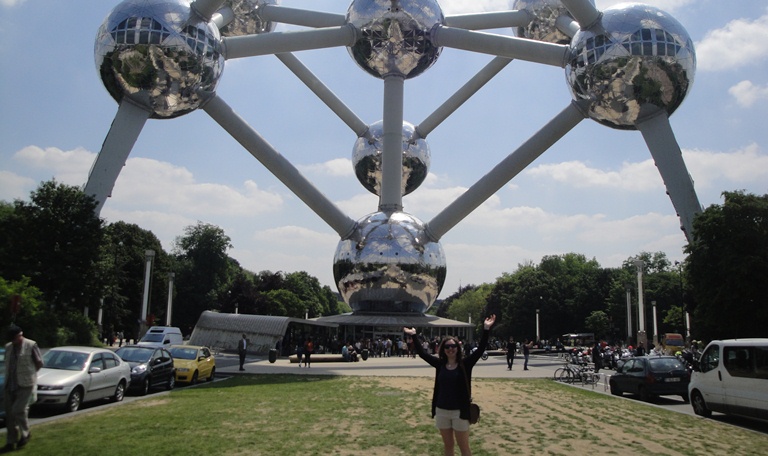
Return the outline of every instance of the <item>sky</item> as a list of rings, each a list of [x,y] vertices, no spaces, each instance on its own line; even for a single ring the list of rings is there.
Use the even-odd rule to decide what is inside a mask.
[[[538,263],[544,256],[575,252],[597,260],[602,267],[616,267],[641,252],[664,252],[671,261],[684,259],[686,240],[657,170],[640,132],[612,130],[587,118],[442,238],[448,271],[441,299],[465,285],[488,283],[528,262]],[[200,221],[221,227],[233,242],[229,255],[250,271],[306,271],[333,289],[332,261],[340,237],[247,152],[201,109],[176,119],[147,121],[100,215],[109,223],[123,220],[154,232],[168,252],[185,228]],[[83,185],[118,108],[100,81],[94,63],[93,48],[97,30],[118,0],[0,0],[0,201],[26,200],[41,182],[54,178],[65,185]],[[740,190],[761,195],[768,193],[768,5],[763,0],[658,0],[645,2],[670,12],[686,29],[695,43],[698,66],[692,90],[670,120],[702,206],[722,204],[722,192]],[[403,198],[404,211],[426,223],[567,106],[572,99],[561,68],[515,60],[426,138],[431,150],[431,171],[421,188]],[[367,192],[354,176],[351,157],[356,135],[272,55],[227,61],[216,93],[354,221],[378,210],[378,197]],[[383,83],[357,67],[345,48],[296,52],[296,56],[369,125],[382,119]],[[493,57],[444,47],[435,66],[405,83],[404,120],[416,125],[490,61]],[[513,1],[441,0],[445,15],[512,9]],[[334,0],[283,0],[283,6],[345,14],[350,1]],[[620,2],[596,0],[596,6],[603,10]],[[513,34],[510,28],[492,33]]]

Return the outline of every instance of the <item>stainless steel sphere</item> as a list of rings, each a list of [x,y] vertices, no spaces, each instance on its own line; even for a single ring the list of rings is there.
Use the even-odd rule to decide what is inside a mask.
[[[561,16],[565,16],[572,19],[572,17],[566,8],[562,4],[560,0],[516,0],[513,5],[513,10],[524,10],[529,13],[532,19],[528,26],[516,28],[516,33],[517,37],[532,39],[545,42],[565,45],[571,43],[571,37],[560,31],[556,26],[557,19]],[[594,0],[590,0],[593,5]]]
[[[683,26],[668,14],[657,8],[639,4],[621,4],[603,11],[601,23],[588,30],[580,30],[572,40],[572,57],[566,68],[566,77],[574,99],[589,101],[588,117],[602,124],[619,129],[634,129],[637,122],[664,110],[669,116],[677,109],[691,88],[694,79],[696,62],[693,43]]]
[[[220,29],[221,35],[227,37],[248,35],[273,32],[276,24],[263,18],[261,13],[265,5],[274,5],[278,3],[277,0],[226,0],[223,5],[230,8],[234,14],[234,19],[228,24]]]
[[[424,232],[424,224],[414,217],[403,212],[386,213],[377,211],[359,220],[352,237],[339,242],[334,258],[333,270],[335,282],[342,297],[355,312],[410,313],[423,314],[435,301],[444,283],[446,274],[446,263],[443,250],[439,242],[430,242]]]
[[[347,21],[358,29],[361,37],[348,51],[359,66],[372,75],[381,78],[390,75],[397,75],[407,78],[416,77],[435,63],[441,51],[431,40],[430,32],[434,27],[443,22],[444,17],[438,2],[434,0],[353,0],[348,10]]]
[[[381,196],[383,137],[383,122],[379,121],[370,126],[371,140],[361,137],[356,140],[353,151],[352,160],[356,176],[362,185],[369,191],[379,196]],[[416,127],[405,121],[402,130],[402,194],[406,195],[412,192],[421,185],[426,178],[429,170],[431,155],[427,141],[423,139],[413,139]]]
[[[119,103],[126,97],[151,112],[152,118],[173,118],[195,110],[203,102],[197,91],[214,92],[224,67],[224,58],[220,51],[220,37],[217,28],[192,14],[189,0],[125,0],[113,9],[99,29],[95,43],[95,63],[103,83],[112,97]]]

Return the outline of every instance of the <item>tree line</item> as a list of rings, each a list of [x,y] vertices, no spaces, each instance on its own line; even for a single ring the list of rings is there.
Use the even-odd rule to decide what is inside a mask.
[[[170,252],[165,251],[160,241],[152,232],[122,221],[108,224],[94,213],[96,202],[77,187],[64,185],[52,180],[41,183],[30,195],[29,201],[0,202],[0,322],[4,328],[13,320],[44,347],[68,344],[91,345],[122,330],[126,338],[138,338],[144,294],[147,251],[153,251],[147,308],[147,324],[167,324],[169,282],[173,280],[171,322],[188,335],[204,310],[295,317],[333,315],[351,310],[328,286],[322,286],[316,278],[303,271],[294,272],[248,271],[227,254],[232,242],[220,227],[202,222],[186,227],[183,234],[177,237]],[[101,311],[102,327],[96,325]]]
[[[249,272],[227,254],[232,242],[220,227],[202,222],[186,227],[167,253],[152,232],[124,222],[107,223],[93,213],[97,203],[77,188],[51,180],[40,184],[27,201],[0,202],[0,317],[3,328],[13,320],[42,345],[92,344],[114,332],[123,331],[128,338],[137,336],[142,305],[147,251],[153,250],[147,323],[166,324],[169,283],[172,279],[172,323],[188,335],[203,310],[297,317],[331,315],[351,311],[335,292],[305,272]],[[637,259],[642,260],[646,333],[653,335],[652,302],[656,304],[658,332],[685,332],[685,312],[690,313],[693,339],[765,337],[768,318],[768,197],[735,192],[723,192],[724,204],[707,207],[694,221],[694,240],[686,246],[684,263],[671,263],[663,252],[640,252],[617,268],[602,268],[598,262],[579,253],[544,256],[539,263],[528,261],[490,283],[466,286],[435,304],[430,311],[447,318],[480,324],[485,314],[497,314],[496,336],[535,339],[537,309],[541,339],[553,339],[569,332],[594,332],[598,338],[627,340],[627,298],[632,308],[633,333],[637,331]],[[101,311],[102,328],[95,324]]]

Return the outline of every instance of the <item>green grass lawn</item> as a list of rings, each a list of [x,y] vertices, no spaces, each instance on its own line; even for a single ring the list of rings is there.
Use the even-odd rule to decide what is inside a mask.
[[[442,443],[429,415],[432,378],[342,377],[295,375],[244,375],[192,388],[186,388],[132,402],[35,425],[31,442],[22,452],[26,455],[242,455],[442,455]],[[550,380],[473,379],[474,396],[484,410],[479,424],[472,427],[471,442],[474,455],[530,454],[565,455],[581,454],[764,455],[768,450],[768,436],[713,421],[675,413],[643,404],[564,386]]]

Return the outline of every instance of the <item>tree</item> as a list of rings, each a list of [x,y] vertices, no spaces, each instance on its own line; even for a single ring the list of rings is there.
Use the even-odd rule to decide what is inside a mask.
[[[695,339],[763,337],[768,323],[768,246],[768,195],[760,196],[738,192],[723,192],[724,200],[723,205],[712,205],[694,219],[694,240],[684,249],[689,255],[686,264],[686,275],[695,305],[692,328]]]
[[[174,318],[182,328],[190,328],[194,326],[201,313],[206,310],[219,310],[220,304],[218,300],[226,290],[240,268],[238,264],[227,255],[227,250],[232,247],[230,239],[220,227],[199,222],[195,225],[185,228],[185,234],[176,239],[173,252],[176,259],[177,295],[174,307]]]
[[[584,322],[585,328],[595,334],[596,339],[604,339],[608,332],[610,327],[610,322],[607,314],[599,309],[591,312]]]
[[[9,215],[6,207],[0,220],[0,233],[5,234],[0,261],[0,276],[10,280],[19,280],[25,276],[31,279],[30,283],[42,292],[42,300],[53,307],[54,311],[64,313],[70,309],[82,311],[85,306],[97,308],[103,287],[97,270],[103,233],[103,222],[95,213],[96,201],[90,196],[86,195],[77,187],[64,185],[52,180],[40,184],[38,188],[30,194],[30,202],[15,200],[13,215]]]
[[[475,325],[475,331],[480,331],[483,320],[486,316],[485,312],[488,296],[493,289],[493,285],[489,284],[484,284],[479,287],[467,291],[457,298],[452,300],[450,306],[447,310],[447,317],[456,320],[463,321],[471,316],[473,324]]]

